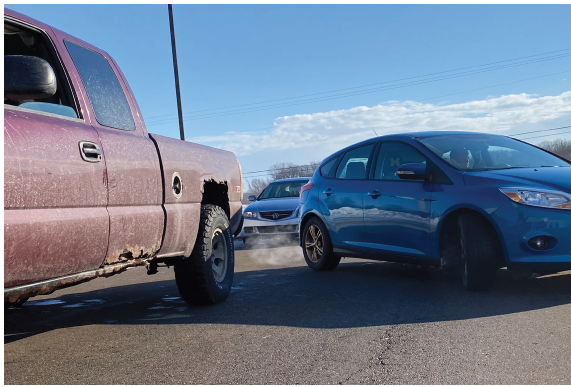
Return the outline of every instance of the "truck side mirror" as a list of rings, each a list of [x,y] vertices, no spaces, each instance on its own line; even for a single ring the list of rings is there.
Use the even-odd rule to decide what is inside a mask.
[[[21,101],[40,99],[50,97],[56,94],[57,88],[56,76],[53,69],[47,61],[38,57],[17,55],[4,55],[4,97],[12,100]]]
[[[398,167],[397,174],[400,179],[409,180],[429,180],[430,176],[427,171],[427,165],[422,163],[410,163],[408,164],[404,164]]]
[[[250,195],[249,197],[248,195],[248,200],[251,201],[251,202],[256,200],[256,195]]]

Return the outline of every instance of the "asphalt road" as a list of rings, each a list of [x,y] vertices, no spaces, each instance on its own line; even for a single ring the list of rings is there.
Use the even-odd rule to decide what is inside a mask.
[[[178,296],[172,269],[162,268],[155,276],[147,276],[144,268],[134,268],[113,277],[93,281],[32,299],[19,309],[4,310],[4,382],[8,384],[425,384],[571,384],[571,272],[538,278],[523,278],[506,271],[501,272],[496,286],[488,292],[472,293],[463,290],[458,278],[450,274],[390,263],[344,259],[335,271],[322,273],[306,268],[299,246],[246,249],[237,241],[236,270],[232,293],[225,303],[209,307],[187,307]]]

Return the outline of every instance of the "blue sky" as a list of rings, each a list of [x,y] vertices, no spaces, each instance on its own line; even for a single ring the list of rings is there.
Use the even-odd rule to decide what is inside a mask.
[[[570,5],[437,5],[173,5],[182,99],[187,139],[237,152],[245,172],[265,169],[275,162],[290,161],[298,164],[321,159],[338,149],[373,135],[372,127],[379,133],[429,129],[463,129],[512,134],[571,125],[571,89],[571,42],[568,29],[571,12]],[[135,94],[150,132],[178,137],[177,115],[167,5],[158,5],[10,5],[6,7],[31,16],[80,38],[108,52],[120,65]],[[385,89],[364,93],[368,89],[358,88],[332,94],[319,94],[303,99],[292,98],[531,56],[560,51],[496,65],[536,62],[431,82],[415,82],[407,86],[397,83],[384,84]],[[528,140],[533,142],[560,137],[571,139],[571,133]],[[464,71],[488,69],[481,67]],[[349,91],[359,95],[346,96]],[[264,104],[258,102],[282,100]]]

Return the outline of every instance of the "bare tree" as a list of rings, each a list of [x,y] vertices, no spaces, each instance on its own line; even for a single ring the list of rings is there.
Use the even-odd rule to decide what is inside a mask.
[[[247,188],[244,194],[244,199],[247,203],[247,197],[250,195],[254,195],[258,196],[272,181],[281,179],[301,177],[311,177],[320,164],[318,161],[314,161],[307,164],[300,165],[289,162],[282,162],[273,164],[269,169],[268,178],[253,178],[247,180]]]
[[[556,139],[554,140],[541,142],[538,146],[544,149],[568,160],[571,160],[571,141],[566,139]]]
[[[311,177],[321,162],[317,161],[313,161],[309,163],[302,165],[298,165],[291,162],[285,162],[277,163],[273,164],[270,168],[270,175],[272,178],[272,180],[276,180],[280,179],[302,177]]]
[[[247,190],[247,195],[244,195],[245,198],[250,195],[254,195],[258,196],[267,186],[271,181],[270,179],[258,178],[252,178],[254,179],[249,179],[247,182],[248,187]]]

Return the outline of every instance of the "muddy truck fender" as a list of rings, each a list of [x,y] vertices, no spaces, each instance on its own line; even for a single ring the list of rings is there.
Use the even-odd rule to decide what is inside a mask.
[[[154,141],[159,156],[163,185],[163,205],[165,213],[165,220],[164,237],[157,258],[182,256],[189,257],[196,241],[200,217],[201,205],[209,204],[216,205],[222,208],[229,220],[233,236],[237,235],[242,222],[242,205],[243,185],[240,165],[235,155],[230,152],[190,142],[170,138],[150,133],[150,138]]]

